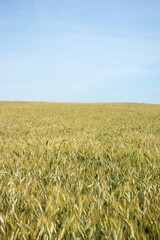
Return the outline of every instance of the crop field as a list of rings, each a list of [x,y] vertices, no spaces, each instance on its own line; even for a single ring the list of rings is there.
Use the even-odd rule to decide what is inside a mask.
[[[120,240],[160,240],[160,105],[121,103],[102,103],[92,104],[66,103],[0,102],[0,240],[26,240],[30,239],[59,240],[97,239]]]

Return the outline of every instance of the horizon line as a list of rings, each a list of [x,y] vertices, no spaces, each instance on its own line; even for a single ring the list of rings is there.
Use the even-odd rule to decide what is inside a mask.
[[[11,103],[55,103],[60,104],[58,103],[67,104],[138,104],[153,105],[160,105],[160,103],[156,103],[142,102],[126,102],[122,101],[118,102],[77,102],[79,101],[73,102],[69,101],[65,102],[61,101],[53,102],[55,101],[37,101],[27,100],[29,101],[21,100],[0,100],[0,103],[6,103],[4,102]]]

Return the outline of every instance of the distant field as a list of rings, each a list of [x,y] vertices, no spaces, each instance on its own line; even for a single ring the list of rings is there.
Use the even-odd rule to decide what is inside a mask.
[[[142,240],[160,239],[160,105],[117,103],[86,104],[54,103],[0,102],[0,239],[5,240],[9,239],[14,240],[42,239],[46,240],[77,239]]]

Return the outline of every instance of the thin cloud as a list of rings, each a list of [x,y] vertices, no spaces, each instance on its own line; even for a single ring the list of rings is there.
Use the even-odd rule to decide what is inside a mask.
[[[143,65],[141,61],[141,64],[133,66],[133,65],[120,70],[114,71],[109,72],[106,74],[104,79],[95,79],[80,83],[76,84],[67,91],[66,92],[62,97],[62,98],[74,96],[74,95],[82,93],[84,90],[89,89],[89,87],[97,84],[101,84],[105,82],[107,82],[108,88],[110,85],[114,85],[121,78],[131,77],[138,76],[148,76],[148,74],[153,74],[157,71],[159,74],[160,72],[159,68],[158,70],[145,68],[146,66],[147,65],[160,60],[160,56],[156,56],[146,60],[144,64]],[[136,92],[145,92],[150,90],[144,88],[142,89],[140,89],[136,90]],[[151,91],[157,90],[157,88],[152,88]],[[121,91],[120,93],[125,93],[125,91]],[[131,89],[130,92],[132,92]]]

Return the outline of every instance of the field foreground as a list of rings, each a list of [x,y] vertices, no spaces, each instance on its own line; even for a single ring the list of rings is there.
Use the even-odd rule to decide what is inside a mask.
[[[42,103],[0,102],[0,239],[5,240],[9,239],[13,240],[42,239],[46,240],[77,239],[142,240],[160,239],[160,109],[160,105],[134,104],[121,103],[109,104],[105,103],[97,104]]]

